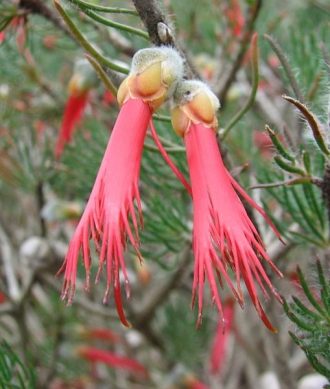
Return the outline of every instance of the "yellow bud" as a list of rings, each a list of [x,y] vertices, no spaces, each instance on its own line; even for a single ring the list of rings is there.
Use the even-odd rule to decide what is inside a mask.
[[[149,104],[150,108],[151,106],[153,110],[155,110],[161,106],[164,102],[166,99],[166,95],[167,91],[165,87],[162,87],[158,93],[159,94],[154,95],[152,99],[150,99]]]
[[[212,104],[212,102],[208,95],[204,92],[202,91],[196,95],[192,100],[192,101],[187,104],[187,106],[193,115],[195,117],[199,119],[199,120],[208,124],[210,124],[213,122],[215,115],[215,110]]]
[[[126,101],[129,96],[129,91],[128,84],[130,77],[129,75],[128,77],[124,79],[124,80],[119,87],[117,94],[117,100],[120,106]]]
[[[191,122],[195,124],[202,124],[210,128],[216,129],[218,124],[216,114],[220,104],[217,98],[208,87],[207,85],[198,80],[185,80],[178,85],[174,95],[174,101],[176,106],[172,111],[172,122],[175,130],[180,136],[184,136]]]
[[[134,82],[132,82],[133,88],[132,93],[142,97],[150,97],[159,91],[162,85],[161,78],[161,62],[157,62],[152,64],[142,72],[134,77]]]
[[[80,95],[84,90],[83,86],[83,82],[82,77],[78,74],[74,74],[71,78],[68,85],[68,91],[69,95]]]
[[[183,111],[180,107],[177,107],[172,110],[171,114],[171,118],[172,124],[174,130],[178,136],[184,137],[185,133],[189,126],[190,122],[189,118],[188,117]]]
[[[122,83],[118,91],[117,98],[120,106],[129,98],[134,98],[141,99],[149,105],[155,111],[173,92],[175,85],[182,76],[183,70],[183,63],[179,54],[172,48],[165,47],[163,48],[151,48],[139,50],[133,58],[130,74]]]

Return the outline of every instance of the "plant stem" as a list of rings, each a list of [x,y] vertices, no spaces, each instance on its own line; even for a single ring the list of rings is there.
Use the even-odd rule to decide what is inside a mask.
[[[121,66],[115,63],[109,59],[105,57],[92,45],[88,42],[86,38],[82,35],[77,27],[73,22],[64,9],[61,4],[59,0],[53,0],[56,8],[66,23],[70,30],[72,34],[84,49],[97,60],[104,65],[115,71],[126,74],[129,72],[128,68]]]

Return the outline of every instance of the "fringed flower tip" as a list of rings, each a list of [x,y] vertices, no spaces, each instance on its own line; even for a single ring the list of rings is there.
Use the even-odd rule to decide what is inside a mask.
[[[265,250],[260,236],[245,210],[237,192],[254,208],[264,216],[275,232],[279,236],[276,230],[262,209],[250,198],[233,178],[224,166],[218,146],[215,131],[215,127],[217,123],[215,112],[218,106],[217,99],[210,90],[199,81],[185,81],[177,90],[175,97],[177,105],[173,112],[172,121],[176,132],[184,136],[192,188],[194,216],[193,249],[195,258],[193,288],[193,304],[197,296],[198,302],[198,316],[197,325],[201,324],[205,277],[209,282],[212,298],[223,319],[223,311],[217,285],[217,278],[222,287],[223,278],[229,286],[239,303],[243,306],[243,294],[241,288],[241,279],[243,279],[254,306],[264,323],[271,331],[275,331],[264,311],[259,300],[256,284],[258,284],[263,294],[267,297],[266,285],[280,302],[281,298],[273,286],[263,267],[262,261],[266,261],[280,277],[281,273],[272,262]],[[230,270],[236,275],[236,287],[232,282],[230,276]]]
[[[107,302],[111,284],[114,289],[114,296],[119,317],[124,325],[129,326],[124,314],[121,299],[121,292],[119,276],[120,269],[124,277],[127,299],[130,295],[128,279],[123,253],[125,249],[127,235],[130,242],[140,258],[139,245],[139,237],[138,230],[142,220],[142,215],[138,185],[140,166],[144,140],[151,114],[151,110],[148,104],[138,99],[129,99],[121,108],[95,182],[84,212],[71,241],[63,268],[65,268],[65,279],[63,289],[62,298],[71,303],[74,295],[79,254],[81,250],[86,273],[86,289],[89,290],[90,280],[90,269],[91,261],[90,256],[89,241],[91,237],[99,256],[99,267],[96,278],[96,283],[99,279],[102,268],[106,266],[107,284],[103,303]]]
[[[141,260],[141,255],[139,249],[139,229],[142,224],[142,215],[139,191],[139,173],[144,141],[149,122],[154,108],[167,98],[168,90],[177,79],[176,73],[168,75],[169,69],[164,64],[179,55],[174,51],[166,51],[165,57],[163,49],[155,49],[148,63],[144,50],[138,51],[133,60],[132,71],[118,91],[118,99],[122,106],[119,113],[87,204],[84,212],[69,245],[68,252],[60,272],[64,272],[64,283],[61,297],[71,303],[74,295],[79,255],[81,251],[86,272],[86,290],[90,285],[90,278],[91,256],[89,242],[91,238],[99,257],[99,265],[95,282],[99,280],[102,269],[105,268],[107,277],[104,301],[106,303],[112,286],[117,310],[121,321],[124,325],[129,326],[124,313],[121,296],[120,272],[125,280],[126,297],[130,296],[129,282],[124,259],[124,251],[128,239]],[[174,70],[182,73],[182,62],[181,68]]]

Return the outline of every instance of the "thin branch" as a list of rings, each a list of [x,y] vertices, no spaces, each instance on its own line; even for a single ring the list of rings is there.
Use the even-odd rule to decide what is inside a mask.
[[[151,42],[155,44],[156,46],[160,46],[165,44],[171,46],[176,46],[172,33],[167,34],[166,41],[161,37],[159,35],[158,28],[158,24],[162,23],[166,26],[168,26],[168,22],[166,17],[160,9],[158,5],[155,0],[132,0],[135,7],[142,21],[147,29]]]
[[[252,86],[251,93],[247,101],[243,107],[234,116],[229,123],[225,128],[220,137],[223,141],[225,139],[229,132],[235,125],[245,114],[250,108],[254,103],[257,92],[259,80],[259,64],[258,41],[258,36],[256,32],[252,37],[251,46],[251,56],[252,78]]]
[[[99,77],[104,84],[107,90],[108,89],[115,97],[117,94],[117,89],[112,80],[108,77],[107,73],[103,68],[96,60],[96,59],[88,54],[85,55],[87,59],[91,64]]]
[[[19,7],[35,14],[38,14],[43,17],[47,20],[54,24],[53,25],[61,30],[67,35],[71,36],[71,35],[69,31],[61,19],[54,13],[52,9],[47,6],[43,0],[20,0]]]
[[[20,289],[17,278],[15,273],[14,264],[14,259],[13,250],[9,239],[2,226],[0,224],[0,239],[1,257],[3,264],[4,273],[6,278],[8,290],[8,295],[12,301],[18,301],[20,294]]]
[[[113,70],[121,73],[128,74],[129,70],[125,67],[119,65],[115,63],[109,59],[105,57],[91,44],[88,41],[82,34],[63,8],[59,0],[54,0],[54,4],[56,8],[66,23],[75,39],[76,39],[83,48],[99,62]]]
[[[84,309],[94,315],[100,316],[109,319],[117,319],[117,315],[106,307],[100,305],[92,301],[75,296],[74,304]],[[53,276],[51,276],[44,274],[46,275],[40,275],[37,277],[61,294],[61,287],[59,287],[57,282],[55,281]]]
[[[180,281],[184,275],[191,257],[190,252],[190,245],[183,250],[182,258],[176,270],[169,279],[164,285],[160,285],[151,295],[151,297],[142,308],[140,312],[135,314],[135,318],[132,320],[134,327],[138,328],[138,329],[143,327],[148,323],[150,323],[158,307],[161,306],[162,302],[166,300],[171,292],[177,287]]]
[[[280,45],[276,42],[274,38],[267,34],[264,34],[264,38],[269,42],[272,48],[276,54],[278,58],[281,63],[290,83],[295,95],[297,99],[304,103],[304,97],[300,89],[293,72],[287,58]]]
[[[257,0],[254,4],[250,9],[250,14],[244,34],[240,43],[240,48],[237,53],[236,57],[233,62],[231,69],[228,74],[220,90],[217,94],[223,107],[225,105],[228,92],[232,84],[236,80],[236,75],[241,66],[250,41],[254,30],[254,26],[260,12],[262,0]]]
[[[190,61],[187,55],[175,39],[172,30],[169,26],[169,23],[164,13],[163,13],[155,0],[132,0],[135,7],[138,13],[148,32],[150,40],[153,43],[157,46],[167,45],[176,48],[186,60],[185,67],[186,65],[186,73],[189,78],[200,78],[198,73],[194,66]]]

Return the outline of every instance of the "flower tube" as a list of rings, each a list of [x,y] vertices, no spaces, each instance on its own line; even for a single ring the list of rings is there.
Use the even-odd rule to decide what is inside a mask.
[[[71,303],[74,294],[79,254],[81,250],[86,273],[86,289],[89,289],[91,260],[89,242],[91,237],[99,254],[99,267],[96,278],[98,280],[103,267],[106,267],[107,281],[104,302],[106,302],[112,285],[118,315],[124,325],[129,326],[123,310],[119,276],[121,271],[125,281],[126,297],[130,295],[128,278],[124,258],[124,251],[128,239],[141,260],[141,255],[139,249],[139,228],[142,222],[142,216],[139,190],[138,186],[141,160],[145,136],[153,111],[159,107],[172,92],[178,79],[182,76],[183,68],[182,59],[174,49],[164,47],[140,50],[134,55],[130,73],[120,86],[117,97],[121,107],[91,193],[84,212],[69,245],[65,261],[60,271],[64,271],[64,283],[62,297]]]
[[[65,145],[71,141],[75,128],[80,121],[83,115],[89,100],[91,90],[97,83],[97,78],[93,68],[86,59],[81,59],[76,62],[73,75],[70,80],[68,86],[68,93],[69,95],[66,103],[61,126],[56,143],[55,150],[55,158],[60,158],[63,152]]]
[[[275,331],[267,317],[260,303],[256,287],[256,282],[267,297],[266,284],[274,295],[281,300],[264,269],[263,262],[267,262],[276,273],[281,274],[269,257],[264,248],[260,235],[250,219],[238,195],[243,198],[265,218],[278,237],[278,232],[264,212],[246,193],[232,177],[224,165],[217,142],[216,133],[217,123],[216,112],[219,107],[219,102],[217,98],[203,82],[191,80],[183,82],[178,86],[174,96],[176,105],[172,111],[172,123],[175,130],[184,140],[189,168],[192,190],[194,219],[193,236],[193,249],[195,258],[192,305],[198,295],[198,315],[197,326],[201,321],[202,317],[203,297],[205,277],[209,283],[213,301],[217,307],[223,320],[222,304],[219,295],[216,278],[222,283],[222,278],[226,281],[239,303],[243,306],[243,294],[240,287],[242,277],[252,301],[258,313],[265,324],[270,330]],[[229,274],[230,270],[236,275],[236,287],[232,282]]]

